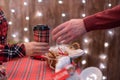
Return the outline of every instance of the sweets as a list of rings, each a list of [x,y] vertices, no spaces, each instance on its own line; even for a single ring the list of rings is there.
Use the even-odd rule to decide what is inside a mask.
[[[73,45],[60,45],[51,47],[49,51],[51,51],[47,54],[46,55],[48,62],[49,67],[53,69],[54,71],[56,67],[56,65],[58,62],[58,60],[61,60],[59,59],[65,56],[67,56],[71,58],[76,58],[82,55],[83,55],[84,51],[83,53],[83,50],[79,49],[80,47],[78,43],[73,43]],[[78,47],[77,48],[77,46],[78,46]]]

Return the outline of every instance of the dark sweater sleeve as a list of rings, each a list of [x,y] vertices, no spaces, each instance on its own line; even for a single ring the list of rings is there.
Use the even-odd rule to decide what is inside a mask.
[[[96,30],[103,29],[107,29],[116,27],[120,26],[120,5],[117,6],[111,9],[108,9],[106,10],[95,14],[87,17],[83,19],[85,24],[85,27],[87,31]]]

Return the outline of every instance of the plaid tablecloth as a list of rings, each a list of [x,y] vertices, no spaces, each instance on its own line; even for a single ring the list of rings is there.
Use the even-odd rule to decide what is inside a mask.
[[[46,61],[35,60],[30,58],[23,58],[21,59],[20,59],[8,62],[4,65],[6,65],[6,70],[8,78],[8,80],[51,80],[51,77],[54,72],[54,71],[51,70],[47,65]]]

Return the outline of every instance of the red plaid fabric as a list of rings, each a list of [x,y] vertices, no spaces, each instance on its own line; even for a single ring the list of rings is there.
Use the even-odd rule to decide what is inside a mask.
[[[45,30],[41,31],[36,30],[35,32],[34,30],[34,40],[40,42],[47,42],[48,44],[49,40],[49,30]]]
[[[29,58],[22,58],[14,61],[10,61],[5,64],[6,68],[6,72],[8,79],[9,80],[53,80],[52,77],[52,76],[54,73],[54,71],[49,68],[46,61],[42,61]]]
[[[19,57],[23,57],[25,54],[25,49],[24,44],[14,44],[12,45],[6,44],[7,34],[8,28],[8,24],[6,19],[2,10],[0,8],[0,63],[1,63],[5,61],[11,60],[13,58]]]
[[[8,26],[7,21],[2,10],[0,8],[0,44],[5,44],[6,42],[7,34]]]

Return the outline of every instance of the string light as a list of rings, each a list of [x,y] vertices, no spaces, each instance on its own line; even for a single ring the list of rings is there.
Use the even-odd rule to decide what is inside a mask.
[[[43,2],[41,1],[43,0],[38,0],[39,3]]]
[[[17,35],[13,34],[12,37],[15,38],[16,36]]]
[[[82,62],[82,65],[84,65],[88,62],[86,60],[82,60],[81,64]]]
[[[85,54],[88,54],[89,53],[88,49],[86,49],[84,50]]]
[[[26,2],[24,2],[24,6],[27,6],[29,4]]]
[[[111,30],[109,30],[108,33],[109,35],[113,36],[114,34],[115,33]]]
[[[15,13],[15,9],[11,9],[11,12],[14,13]]]
[[[29,42],[29,40],[30,39],[26,38],[25,37],[24,42]]]
[[[104,46],[106,49],[109,45],[109,43],[107,42],[106,43],[105,41]]]
[[[99,68],[101,69],[105,69],[106,68],[105,64],[101,63],[100,62]]]
[[[44,15],[40,12],[38,11],[37,10],[36,16],[40,16],[39,17]]]
[[[10,21],[7,23],[10,25],[12,25],[12,22]]]
[[[84,13],[83,12],[82,17],[85,17],[87,15]]]
[[[106,54],[102,54],[98,57],[103,60],[107,58],[107,55]]]
[[[86,0],[82,0],[82,3],[85,4],[86,2]]]
[[[107,80],[107,78],[108,77],[104,76],[103,75],[102,80]]]
[[[85,43],[88,43],[89,41],[86,37],[84,40]]]
[[[64,13],[62,13],[61,16],[64,17],[67,15]]]
[[[28,28],[24,28],[24,31],[28,31]]]
[[[29,18],[30,17],[26,16],[26,20],[29,20]]]
[[[63,1],[61,0],[58,1],[59,4],[63,4]]]
[[[112,5],[113,4],[109,3],[108,6],[111,7]]]

